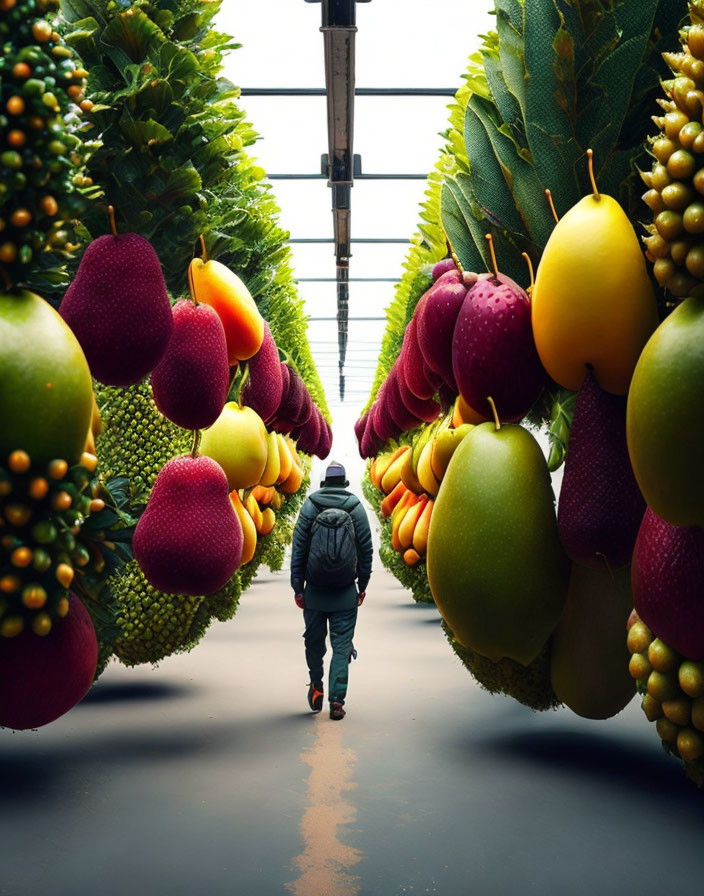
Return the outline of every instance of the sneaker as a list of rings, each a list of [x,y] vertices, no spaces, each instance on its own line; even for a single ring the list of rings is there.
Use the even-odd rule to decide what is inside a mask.
[[[316,713],[322,710],[324,694],[323,687],[321,683],[310,682],[308,690],[308,702],[311,710]]]
[[[331,702],[330,707],[330,718],[334,720],[339,720],[343,719],[346,713],[341,702]]]

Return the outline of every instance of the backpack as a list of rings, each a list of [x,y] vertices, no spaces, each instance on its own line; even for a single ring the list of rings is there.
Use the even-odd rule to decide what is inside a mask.
[[[330,587],[342,587],[351,583],[356,579],[358,561],[355,530],[351,515],[344,509],[335,507],[322,509],[313,501],[318,513],[312,524],[310,545],[306,569],[306,580],[315,586]]]

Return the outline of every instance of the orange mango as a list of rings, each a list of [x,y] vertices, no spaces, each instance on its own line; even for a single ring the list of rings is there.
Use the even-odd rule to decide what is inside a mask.
[[[251,294],[240,278],[219,261],[194,258],[191,262],[188,273],[190,289],[195,301],[212,306],[220,318],[224,328],[230,365],[235,366],[239,362],[250,358],[260,349],[264,336],[264,321]]]
[[[246,509],[253,521],[258,533],[262,526],[262,512],[255,498],[250,494],[247,498],[245,504]]]
[[[463,424],[471,424],[476,425],[483,422],[487,419],[470,407],[460,394],[457,398],[453,409],[452,424],[453,428],[458,428]]]
[[[253,488],[251,493],[259,504],[270,504],[274,496],[275,490],[272,486],[267,487],[260,485],[258,485]]]
[[[413,532],[413,547],[421,556],[426,554],[427,549],[428,535],[432,512],[434,506],[434,502],[431,498],[427,502]]]
[[[290,473],[287,479],[279,485],[279,490],[287,494],[292,494],[296,492],[300,489],[303,479],[304,473],[302,468],[293,462]]]
[[[402,549],[406,550],[412,546],[414,530],[419,520],[428,501],[427,495],[422,495],[419,499],[409,510],[404,516],[402,521],[398,529],[398,540]]]
[[[400,541],[400,528],[407,514],[420,499],[409,491],[399,503],[392,516],[392,531],[391,544],[393,549],[399,552],[404,551]]]
[[[274,529],[276,522],[276,515],[271,507],[267,507],[262,513],[262,520],[261,527],[259,530],[259,534],[263,536],[267,535]]]
[[[404,561],[408,566],[413,567],[419,562],[421,558],[417,551],[412,548],[409,548],[404,552],[403,557]]]
[[[243,503],[237,490],[230,492],[230,499],[242,528],[243,536],[242,554],[240,565],[248,563],[252,558],[256,549],[257,539],[257,530],[254,521]]]
[[[293,463],[293,459],[283,436],[277,433],[277,440],[279,452],[280,471],[276,484],[279,484],[287,480],[290,474]]]
[[[385,497],[381,504],[381,512],[383,517],[389,517],[398,503],[405,493],[409,491],[403,482],[399,482],[392,492]]]
[[[401,472],[405,460],[405,456],[411,449],[407,444],[396,452],[393,460],[390,464],[381,478],[381,490],[388,495],[395,487],[401,478]]]

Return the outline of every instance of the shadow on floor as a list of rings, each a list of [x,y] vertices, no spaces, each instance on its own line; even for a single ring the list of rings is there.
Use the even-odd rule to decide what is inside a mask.
[[[94,705],[99,705],[128,702],[160,701],[176,699],[192,695],[197,692],[197,688],[191,688],[163,683],[135,682],[133,683],[98,683],[86,696],[76,709],[84,708]]]
[[[695,810],[697,819],[704,825],[704,816],[701,811],[701,794],[693,783],[689,781],[676,761],[633,742],[582,731],[552,730],[539,732],[514,732],[477,739],[473,745],[512,762],[528,763],[600,782],[609,786],[649,793],[653,798],[657,793],[665,797],[668,809]]]

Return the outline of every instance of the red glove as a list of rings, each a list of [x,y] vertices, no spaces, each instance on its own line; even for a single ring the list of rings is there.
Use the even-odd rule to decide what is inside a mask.
[[[296,604],[300,609],[304,609],[304,597],[302,593],[298,593],[294,595],[294,599]]]
[[[365,591],[358,593],[358,606],[361,606],[366,596],[366,591]]]

